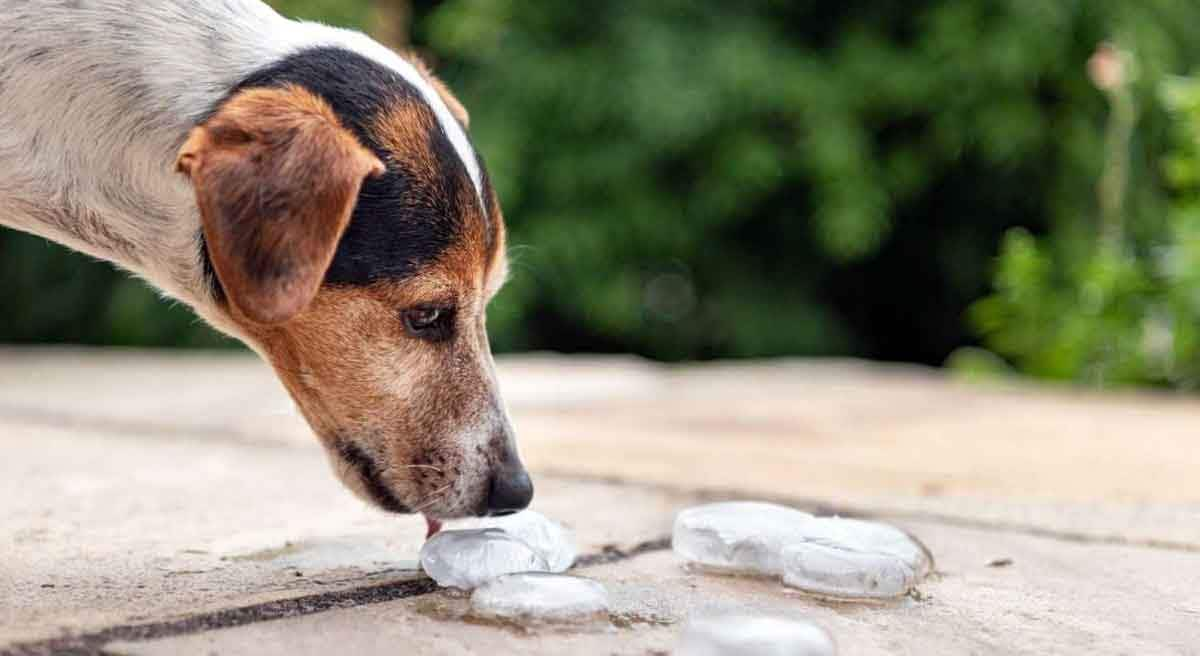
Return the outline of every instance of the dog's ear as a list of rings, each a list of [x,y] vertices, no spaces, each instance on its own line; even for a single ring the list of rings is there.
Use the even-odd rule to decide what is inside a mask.
[[[299,87],[245,90],[227,101],[215,115],[194,129],[178,154],[177,168],[193,182],[209,256],[232,308],[254,323],[269,325],[284,323],[303,310],[317,293],[351,215],[365,177],[383,174],[385,166],[344,128],[326,102]]]

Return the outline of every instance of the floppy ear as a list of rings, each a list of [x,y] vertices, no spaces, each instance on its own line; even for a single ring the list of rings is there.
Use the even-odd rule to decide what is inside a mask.
[[[246,90],[229,99],[213,117],[194,129],[180,151],[176,167],[193,181],[209,256],[231,306],[252,322],[269,326],[286,322],[304,309],[315,296],[350,217],[364,178],[384,173],[384,165],[343,127],[328,104],[308,91],[292,86],[280,88]]]

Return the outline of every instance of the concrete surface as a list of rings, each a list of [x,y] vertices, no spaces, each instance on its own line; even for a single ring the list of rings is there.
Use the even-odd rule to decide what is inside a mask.
[[[670,551],[658,551],[626,561],[579,571],[604,583],[610,592],[617,629],[570,632],[524,631],[462,622],[454,614],[466,602],[443,593],[307,617],[139,643],[115,643],[109,646],[116,652],[152,656],[179,654],[237,653],[245,645],[258,645],[258,654],[288,656],[300,645],[314,653],[391,654],[402,644],[412,653],[476,654],[486,649],[505,654],[631,654],[670,650],[685,618],[696,613],[740,612],[806,615],[833,633],[843,654],[1031,654],[1110,653],[1137,654],[1186,653],[1200,643],[1200,621],[1181,606],[1164,608],[1154,603],[1129,603],[1134,599],[1184,599],[1196,589],[1175,577],[1172,567],[1188,567],[1200,572],[1200,554],[1176,555],[1124,547],[1076,545],[1050,553],[1037,537],[995,535],[931,524],[915,523],[904,526],[922,536],[941,557],[942,576],[921,586],[922,597],[882,606],[820,604],[807,599],[773,582],[701,575],[683,570]],[[988,567],[989,557],[1002,554],[1014,561],[1008,568]]]
[[[832,631],[843,654],[1022,653],[1200,654],[1200,402],[1154,394],[1100,395],[1033,387],[982,388],[958,385],[929,370],[848,362],[790,362],[663,368],[624,358],[522,357],[501,362],[501,378],[538,490],[535,508],[574,527],[586,560],[578,573],[604,581],[615,598],[612,627],[566,631],[524,631],[460,620],[461,599],[433,587],[414,567],[424,528],[420,519],[387,517],[365,507],[336,484],[312,438],[267,369],[248,355],[0,349],[0,653],[258,654],[349,653],[665,653],[688,616],[728,608],[808,616]],[[939,574],[902,603],[868,606],[820,603],[766,581],[713,577],[685,571],[665,546],[674,512],[693,503],[726,498],[770,498],[810,509],[878,517],[916,533],[936,555]]]

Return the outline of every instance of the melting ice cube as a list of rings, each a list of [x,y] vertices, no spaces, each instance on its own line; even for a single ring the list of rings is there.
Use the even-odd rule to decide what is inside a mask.
[[[832,656],[837,653],[834,642],[828,633],[819,626],[803,620],[769,616],[731,615],[717,615],[693,619],[687,624],[674,655],[679,656]]]
[[[420,552],[420,561],[423,570],[441,586],[471,590],[482,584],[505,574],[535,571],[549,571],[549,566],[544,557],[523,541],[499,529],[490,528],[466,530],[443,530],[427,540]]]
[[[716,571],[774,576],[782,573],[781,552],[784,546],[803,538],[803,526],[814,518],[811,514],[776,504],[757,502],[726,502],[704,505],[684,510],[677,515],[673,530],[672,545],[675,552],[689,561]]]
[[[896,557],[879,553],[859,552],[817,543],[805,543],[785,547],[783,554],[785,568],[782,579],[784,584],[821,596],[850,599],[884,599],[902,596],[915,586],[917,578],[912,568]]]
[[[484,584],[475,590],[471,597],[471,610],[476,616],[528,623],[544,622],[553,623],[575,623],[607,618],[608,596],[604,587],[596,581],[572,576],[547,573],[520,573],[503,576]]]
[[[563,525],[535,511],[528,510],[503,517],[491,517],[468,520],[458,524],[459,527],[476,528],[498,528],[526,543],[545,558],[551,572],[563,572],[570,568],[577,556],[577,552],[573,533]]]
[[[742,502],[713,504],[685,510],[676,519],[673,537],[674,550],[689,561],[721,571],[781,577],[785,584],[818,595],[848,599],[881,599],[902,596],[932,571],[932,560],[927,550],[903,531],[884,524],[840,518],[818,518],[803,512],[772,504]]]
[[[821,518],[811,522],[802,541],[787,545],[782,551],[783,581],[787,585],[818,594],[846,598],[889,598],[904,595],[932,571],[932,561],[926,549],[907,534],[889,525],[852,519]]]

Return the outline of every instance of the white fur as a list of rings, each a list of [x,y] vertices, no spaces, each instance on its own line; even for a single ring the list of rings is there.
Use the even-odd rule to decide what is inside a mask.
[[[321,45],[342,46],[390,67],[420,91],[436,115],[482,197],[480,171],[468,138],[439,96],[411,64],[362,34],[317,24],[288,21],[258,0],[0,0],[0,224],[37,234],[123,266],[158,286],[164,293],[192,305],[200,315],[227,332],[237,332],[215,309],[203,277],[199,253],[199,217],[190,183],[174,171],[175,156],[190,129],[242,78],[303,48]]]

